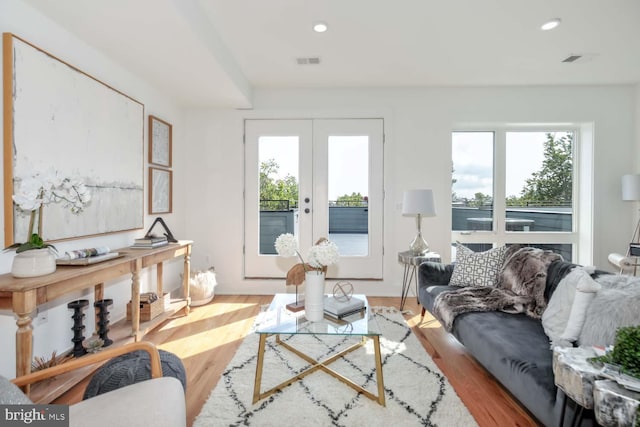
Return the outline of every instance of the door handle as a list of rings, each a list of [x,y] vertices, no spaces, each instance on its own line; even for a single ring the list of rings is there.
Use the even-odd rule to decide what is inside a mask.
[[[309,203],[310,202],[310,198],[308,197],[307,196],[304,200],[305,203]]]
[[[310,214],[310,209],[309,208],[305,208],[304,212],[308,214],[309,212]]]

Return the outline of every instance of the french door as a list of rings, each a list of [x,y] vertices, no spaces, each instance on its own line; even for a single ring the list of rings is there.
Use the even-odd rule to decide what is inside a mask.
[[[305,260],[309,249],[319,238],[326,237],[336,243],[340,251],[340,261],[328,269],[327,277],[343,279],[353,278],[382,279],[383,226],[383,119],[301,119],[297,120],[245,120],[245,202],[244,269],[246,278],[282,278],[297,259],[278,256],[273,245],[279,234],[290,233],[296,236],[301,255]]]

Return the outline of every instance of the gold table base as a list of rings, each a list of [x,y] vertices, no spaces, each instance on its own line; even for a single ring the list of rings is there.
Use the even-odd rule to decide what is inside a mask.
[[[266,349],[266,339],[271,334],[261,334],[260,337],[253,395],[253,404],[269,396],[316,371],[321,370],[332,376],[353,389],[378,403],[382,406],[386,406],[384,391],[384,387],[379,335],[374,335],[371,337],[374,342],[376,373],[378,392],[377,396],[327,366],[328,365],[341,357],[361,347],[366,343],[367,337],[363,336],[361,341],[322,361],[318,361],[286,343],[280,339],[280,335],[276,333],[276,342],[312,365],[295,376],[264,392],[260,393],[265,349]]]

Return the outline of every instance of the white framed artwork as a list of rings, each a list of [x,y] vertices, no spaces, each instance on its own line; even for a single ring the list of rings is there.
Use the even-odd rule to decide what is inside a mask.
[[[149,163],[160,166],[167,167],[172,167],[172,125],[154,116],[149,115],[148,131],[149,135]]]
[[[155,214],[172,213],[172,171],[153,167],[149,167],[149,180],[150,184],[149,197],[149,214]]]
[[[52,203],[44,207],[42,237],[46,240],[60,240],[143,228],[144,215],[144,105],[134,99],[28,42],[10,33],[3,33],[4,135],[4,181],[5,245],[23,241],[29,227],[29,215],[21,212],[13,204],[12,196],[21,180],[54,170],[62,175],[77,177],[89,188],[92,201],[80,214],[74,214],[61,203]]]

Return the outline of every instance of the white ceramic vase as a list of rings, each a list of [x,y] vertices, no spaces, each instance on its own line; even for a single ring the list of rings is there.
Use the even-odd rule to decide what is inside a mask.
[[[35,277],[53,273],[56,269],[56,258],[53,252],[47,248],[35,249],[29,250],[19,253],[14,257],[11,272],[14,277],[20,278]]]
[[[314,270],[305,272],[305,295],[304,299],[305,309],[305,316],[309,321],[316,322],[322,320],[324,316],[324,309],[323,305],[324,299],[325,273],[321,271],[316,271]]]

